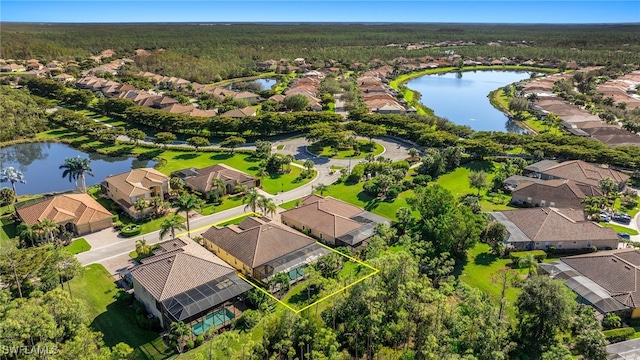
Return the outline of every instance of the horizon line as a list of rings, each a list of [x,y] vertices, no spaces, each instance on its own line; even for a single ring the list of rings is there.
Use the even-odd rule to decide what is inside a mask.
[[[504,22],[428,22],[394,21],[290,21],[142,21],[120,22],[115,21],[111,22],[96,22],[48,21],[22,21],[0,20],[0,24],[4,23],[45,25],[50,24],[60,25],[64,24],[77,25],[97,25],[101,24],[108,25],[113,25],[117,24],[130,25],[142,24],[147,25],[151,24],[202,25],[212,24],[217,25],[248,24],[273,25],[289,25],[314,24],[318,25],[325,24],[362,25],[386,25],[397,24],[420,25],[564,25],[568,26],[583,25],[640,25],[640,22],[586,22],[584,23],[536,22],[529,23],[525,22],[516,22],[512,23]]]

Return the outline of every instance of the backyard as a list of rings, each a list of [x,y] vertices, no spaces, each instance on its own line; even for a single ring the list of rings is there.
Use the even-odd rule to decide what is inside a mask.
[[[123,308],[116,304],[114,297],[118,291],[113,278],[103,266],[98,264],[86,266],[84,272],[70,281],[71,290],[74,297],[82,300],[85,304],[92,328],[104,334],[104,341],[106,345],[113,346],[120,342],[124,342],[135,349],[134,358],[139,359],[162,359],[171,353],[156,332],[142,330],[131,322],[135,317],[134,311],[131,307]]]

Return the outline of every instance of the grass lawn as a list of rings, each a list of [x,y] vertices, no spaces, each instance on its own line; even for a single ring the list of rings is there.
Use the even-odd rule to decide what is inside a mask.
[[[491,296],[495,303],[499,305],[501,289],[499,285],[492,282],[492,278],[499,270],[507,268],[507,266],[512,260],[497,258],[489,252],[489,245],[482,243],[478,243],[468,252],[468,261],[463,270],[459,279],[468,285],[479,289]],[[519,293],[519,288],[511,287],[506,292],[505,296],[508,301],[507,310],[506,314],[513,315],[515,310],[513,306]],[[527,269],[517,269],[524,279],[527,273]]]
[[[223,163],[234,168],[257,177],[258,168],[260,160],[252,157],[250,154],[239,154],[204,152],[197,153],[193,152],[185,152],[170,150],[161,152],[159,156],[166,160],[166,164],[157,169],[167,175],[177,170],[192,167],[201,168],[220,163]],[[275,194],[283,190],[287,191],[291,190],[311,181],[315,177],[315,173],[310,177],[303,179],[300,176],[303,170],[292,165],[290,172],[285,174],[276,174],[261,178],[262,189],[271,194]]]
[[[16,224],[7,216],[0,216],[0,245],[7,243],[8,241],[12,239],[17,235]]]
[[[170,354],[169,349],[159,339],[158,333],[139,329],[132,321],[135,316],[132,308],[122,308],[115,304],[114,297],[117,291],[113,278],[101,264],[93,264],[86,267],[83,274],[73,279],[70,284],[73,296],[82,300],[85,304],[88,315],[92,319],[91,328],[103,332],[105,344],[112,346],[120,342],[126,343],[135,349],[135,358],[145,359],[143,353],[148,355],[149,359],[161,359]]]
[[[436,182],[451,192],[457,198],[467,194],[471,194],[478,195],[478,190],[470,188],[469,177],[472,171],[484,171],[488,173],[487,180],[489,183],[493,177],[493,172],[495,168],[495,164],[487,161],[472,161],[463,165],[451,172],[440,176]],[[510,197],[502,194],[490,193],[485,189],[479,192],[481,196],[480,203],[483,211],[498,211],[515,209],[508,205]]]
[[[611,223],[606,223],[600,222],[601,226],[609,227],[613,228],[616,232],[621,232],[626,233],[630,235],[636,235],[640,234],[634,229],[627,227]]]
[[[220,205],[215,205],[211,203],[206,204],[199,213],[202,215],[209,215],[214,213],[219,212],[239,206],[243,205],[242,198],[241,196],[229,196],[225,197]]]
[[[215,224],[215,226],[223,227],[229,225],[234,224],[238,224],[244,220],[246,218],[252,216],[258,216],[258,214],[251,212],[250,212],[237,217],[232,218]]]
[[[413,190],[404,191],[392,202],[371,197],[363,191],[364,181],[356,184],[335,183],[329,186],[329,190],[324,192],[324,195],[333,197],[363,208],[366,210],[385,217],[392,220],[396,219],[395,214],[400,207],[409,207],[405,199],[415,196]],[[417,211],[413,214],[418,217]]]
[[[384,147],[374,141],[373,144],[366,140],[358,140],[360,145],[360,149],[361,153],[358,155],[354,155],[354,150],[350,149],[338,151],[337,153],[333,153],[331,147],[328,146],[320,148],[319,146],[309,146],[308,149],[311,152],[319,156],[327,157],[335,159],[363,159],[369,154],[376,156],[380,154],[384,151]]]
[[[281,209],[282,208],[286,210],[289,210],[295,207],[299,200],[297,199],[295,200],[294,200],[278,205]]]
[[[81,238],[74,241],[68,246],[65,248],[72,254],[78,254],[87,251],[89,251],[91,248],[90,244],[83,238]]]

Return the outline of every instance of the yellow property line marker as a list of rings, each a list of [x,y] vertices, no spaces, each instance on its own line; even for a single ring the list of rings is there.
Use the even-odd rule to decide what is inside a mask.
[[[246,281],[255,288],[264,293],[291,311],[297,314],[320,303],[321,302],[326,300],[333,296],[338,294],[355,285],[375,275],[381,271],[375,268],[370,265],[363,262],[362,261],[344,254],[319,242],[315,243],[330,250],[360,265],[362,265],[374,271],[373,272],[331,293],[300,309],[295,309],[276,297],[268,291],[251,281],[241,273],[237,273],[239,277]]]

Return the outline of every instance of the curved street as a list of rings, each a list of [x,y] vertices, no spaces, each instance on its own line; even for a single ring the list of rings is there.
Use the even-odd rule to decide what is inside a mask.
[[[268,194],[261,191],[263,195],[271,197],[277,205],[303,197],[312,193],[313,187],[321,183],[327,185],[334,183],[341,175],[338,171],[331,173],[331,166],[335,166],[349,168],[364,160],[332,159],[311,154],[306,150],[309,143],[304,137],[300,137],[273,142],[274,152],[293,155],[295,159],[301,161],[310,160],[314,162],[317,175],[311,182],[286,192],[275,194]],[[136,241],[143,239],[150,245],[167,239],[160,239],[159,231],[129,238],[120,237],[118,232],[112,228],[101,231],[84,236],[92,247],[89,251],[76,255],[83,266],[95,263],[102,263],[114,273],[122,267],[130,266],[131,262],[128,254],[135,249]],[[243,205],[206,216],[197,215],[190,218],[191,236],[199,235],[214,224],[246,213]],[[388,138],[383,138],[373,140],[384,147],[384,152],[379,155],[397,161],[407,158],[409,149],[414,145],[399,140]],[[253,145],[247,144],[243,149],[251,149]],[[113,260],[114,266],[106,265]],[[283,148],[277,151],[278,146]],[[185,232],[178,235],[187,235]]]

